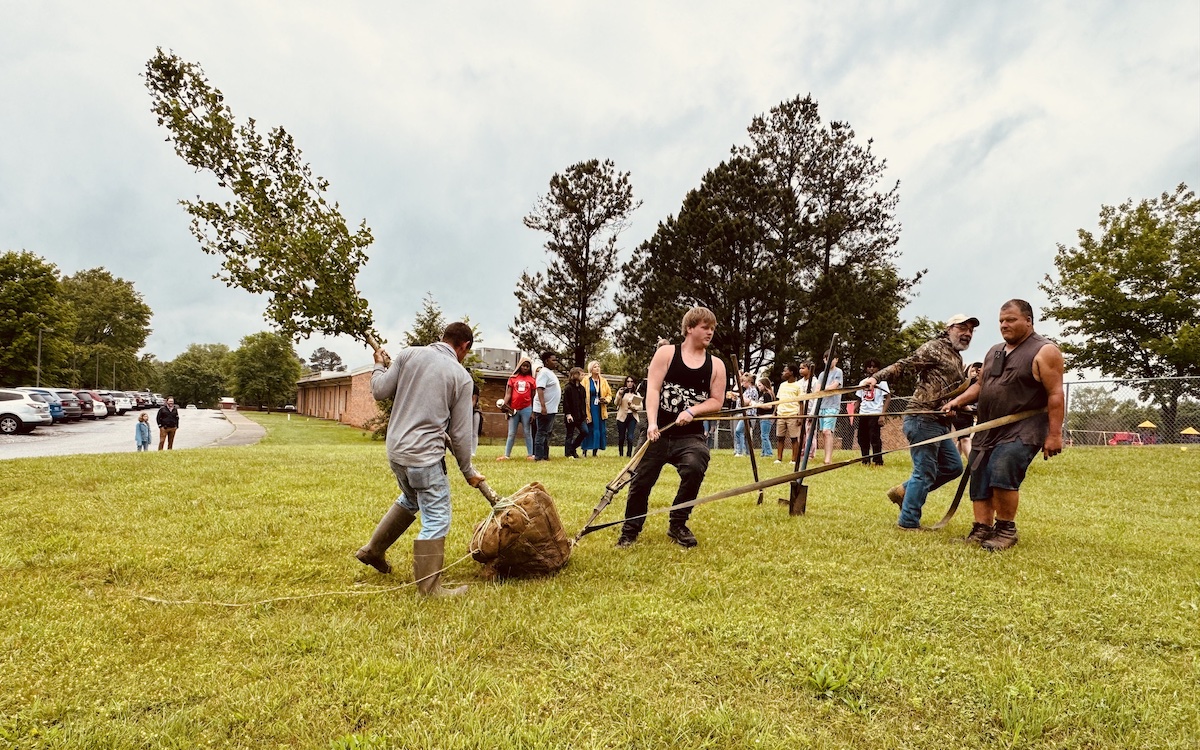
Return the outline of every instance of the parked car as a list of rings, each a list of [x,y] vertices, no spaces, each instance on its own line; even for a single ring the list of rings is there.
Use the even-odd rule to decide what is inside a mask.
[[[102,419],[116,412],[112,397],[105,392],[93,390],[85,390],[77,393],[81,394],[86,394],[94,401],[94,413],[96,417]]]
[[[84,415],[82,405],[75,392],[69,389],[53,389],[53,391],[61,400],[68,421],[78,421],[82,419]]]
[[[76,396],[79,398],[84,417],[96,420],[106,418],[108,414],[105,404],[97,397],[92,395],[90,391],[85,390],[75,391]]]
[[[109,391],[110,394],[114,400],[117,415],[122,415],[134,408],[134,403],[127,393],[119,391]]]
[[[120,414],[116,406],[114,393],[110,391],[101,390],[95,392],[105,403],[109,416]]]
[[[165,397],[159,393],[153,393],[154,405],[157,407],[161,407],[165,405],[166,401]]]
[[[60,398],[51,390],[42,388],[26,387],[22,387],[15,390],[38,394],[48,406],[54,423],[65,421],[67,417]]]
[[[0,434],[9,435],[31,432],[37,425],[53,424],[48,403],[37,394],[15,389],[0,389]]]

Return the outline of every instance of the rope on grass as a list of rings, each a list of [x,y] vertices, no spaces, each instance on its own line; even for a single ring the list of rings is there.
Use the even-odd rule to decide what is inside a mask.
[[[359,590],[330,591],[301,595],[278,597],[248,602],[229,602],[198,600],[170,600],[138,594],[131,594],[132,598],[160,605],[196,605],[235,608],[253,607],[276,603],[326,597],[349,596],[367,596],[397,591],[413,586],[429,578],[439,575],[472,557],[469,553],[439,570],[413,581],[394,586],[363,591]]]

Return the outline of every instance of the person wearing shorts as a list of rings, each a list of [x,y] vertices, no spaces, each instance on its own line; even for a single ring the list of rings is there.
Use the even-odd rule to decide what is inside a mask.
[[[821,432],[824,448],[824,464],[828,465],[832,463],[837,416],[840,412],[841,404],[841,395],[831,395],[821,399],[819,404],[820,424],[819,428]],[[844,377],[843,371],[838,367],[838,358],[835,354],[831,359],[827,378],[823,372],[818,378],[819,385],[823,381],[822,390],[839,389],[843,387]]]
[[[1047,460],[1061,452],[1064,410],[1063,359],[1059,347],[1033,331],[1033,309],[1025,300],[1011,299],[1000,308],[999,321],[1004,343],[992,347],[985,357],[977,382],[942,408],[947,414],[977,401],[980,423],[1027,411],[1045,409],[1043,413],[1009,424],[976,433],[970,456],[971,482],[970,492],[974,516],[972,530],[964,540],[989,551],[1001,551],[1015,546],[1018,541],[1015,519],[1019,502],[1019,491],[1031,463],[1040,451]]]
[[[776,393],[776,399],[780,402],[776,407],[776,433],[778,444],[778,453],[775,463],[782,464],[785,445],[790,441],[792,449],[792,458],[793,464],[799,460],[800,443],[803,432],[801,413],[802,402],[796,400],[804,391],[804,384],[796,378],[801,369],[793,363],[784,365],[782,376],[783,378]]]

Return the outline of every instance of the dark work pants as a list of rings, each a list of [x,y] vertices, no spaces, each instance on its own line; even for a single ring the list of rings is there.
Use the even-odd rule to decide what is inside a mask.
[[[672,505],[678,505],[696,499],[710,460],[710,454],[702,435],[683,436],[672,439],[669,433],[650,443],[638,466],[628,493],[623,532],[636,535],[642,530],[645,520],[641,516],[647,512],[650,492],[656,483],[664,466],[669,464],[675,467],[680,477],[680,485]],[[674,526],[686,523],[693,509],[689,507],[670,512],[670,524]]]
[[[879,415],[859,415],[858,420],[857,438],[862,457],[882,452],[882,447]],[[880,455],[872,460],[878,465],[883,465],[883,459]],[[864,459],[864,464],[868,462]]]
[[[537,428],[534,437],[534,455],[536,459],[549,460],[549,444],[553,431],[554,421],[557,414],[546,414],[534,413]]]

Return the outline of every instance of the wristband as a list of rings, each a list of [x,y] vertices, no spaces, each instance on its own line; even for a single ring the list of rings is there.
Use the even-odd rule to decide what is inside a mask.
[[[692,411],[691,408],[686,408],[685,411],[687,413],[694,419],[695,419],[695,415]]]

